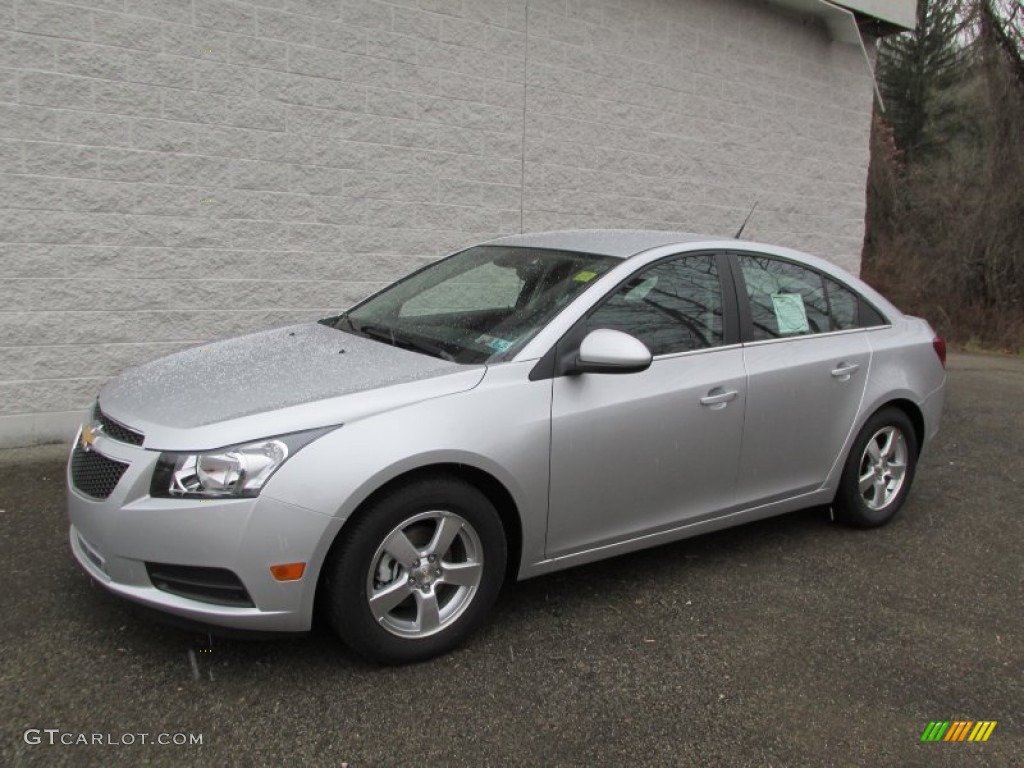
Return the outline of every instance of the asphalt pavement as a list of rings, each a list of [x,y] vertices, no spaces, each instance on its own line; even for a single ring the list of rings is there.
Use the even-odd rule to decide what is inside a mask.
[[[63,480],[64,446],[0,451],[0,548],[5,578],[0,636],[0,765],[417,766],[1024,766],[1024,536],[1024,360],[953,354],[943,430],[923,459],[911,498],[893,524],[877,531],[856,531],[831,523],[828,509],[813,509],[513,585],[502,595],[492,621],[463,648],[436,661],[400,668],[374,667],[355,658],[326,632],[271,642],[214,639],[158,625],[94,586],[75,564],[68,549]],[[934,721],[996,721],[988,742],[920,742],[926,726]]]

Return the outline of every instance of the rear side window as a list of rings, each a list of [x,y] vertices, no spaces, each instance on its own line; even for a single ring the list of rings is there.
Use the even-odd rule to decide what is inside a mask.
[[[750,305],[754,341],[821,333],[832,330],[824,283],[820,274],[808,268],[769,257],[741,255],[739,261]]]
[[[825,282],[830,309],[833,330],[845,330],[860,327],[859,318],[859,309],[860,301],[858,295],[839,283],[829,278],[825,278]]]
[[[753,340],[775,339],[853,329],[879,323],[871,321],[877,317],[877,311],[865,317],[865,307],[870,308],[858,294],[837,281],[811,268],[773,257],[753,255],[738,255],[739,262],[751,313]]]

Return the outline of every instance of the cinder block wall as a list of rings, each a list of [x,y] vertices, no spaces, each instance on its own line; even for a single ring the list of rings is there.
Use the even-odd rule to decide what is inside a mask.
[[[859,48],[831,42],[820,23],[750,0],[256,0],[0,0],[0,447],[67,438],[105,380],[123,368],[216,337],[324,315],[347,305],[408,269],[462,245],[501,233],[564,227],[658,227],[731,235],[757,200],[747,236],[811,250],[857,270],[861,248],[871,100],[871,82]]]

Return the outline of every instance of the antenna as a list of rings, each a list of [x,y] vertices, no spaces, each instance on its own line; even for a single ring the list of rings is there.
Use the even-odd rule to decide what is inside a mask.
[[[756,201],[739,229],[733,239],[740,239],[744,231],[746,226],[757,207],[760,201]]]

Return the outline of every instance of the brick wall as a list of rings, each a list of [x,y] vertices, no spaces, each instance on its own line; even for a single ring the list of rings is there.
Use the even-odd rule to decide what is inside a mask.
[[[862,236],[872,86],[859,48],[831,42],[820,23],[749,0],[528,0],[371,0],[0,0],[0,446],[66,438],[105,380],[123,368],[210,338],[320,316],[345,306],[407,270],[462,245],[505,232],[570,227],[657,227],[732,235],[755,200],[760,202],[747,235],[810,250],[857,269]]]

